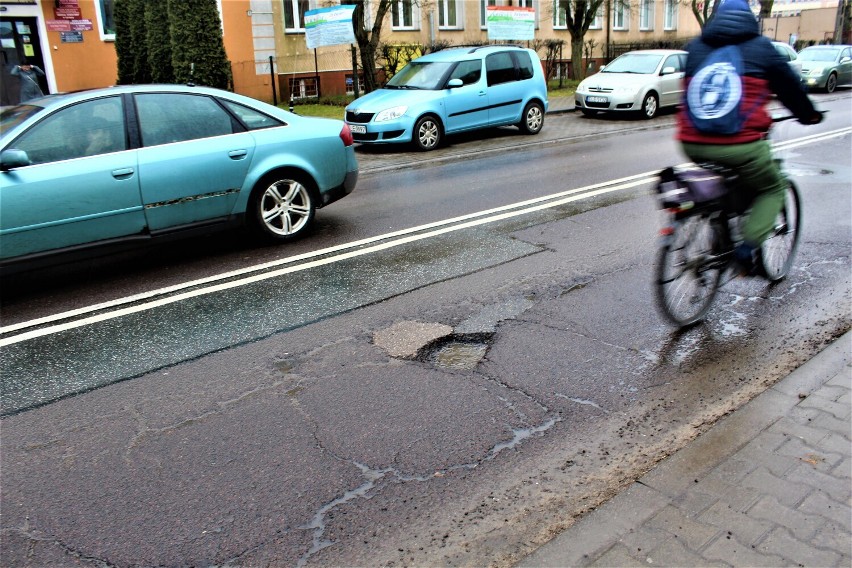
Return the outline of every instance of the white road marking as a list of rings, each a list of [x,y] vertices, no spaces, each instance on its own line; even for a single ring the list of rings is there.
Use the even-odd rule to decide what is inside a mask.
[[[370,254],[448,233],[496,222],[563,205],[568,203],[655,182],[658,170],[647,172],[587,186],[389,233],[331,247],[176,285],[15,324],[0,328],[0,334],[11,334],[17,331],[30,330],[0,339],[1,347],[149,310],[188,299],[240,287],[272,278]],[[818,142],[852,133],[852,127],[833,131],[776,144],[774,148],[781,150]],[[55,323],[87,315],[92,315],[63,323]],[[685,167],[690,164],[681,164],[675,167]]]

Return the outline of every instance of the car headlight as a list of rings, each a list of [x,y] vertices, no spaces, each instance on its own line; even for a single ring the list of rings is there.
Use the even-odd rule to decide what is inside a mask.
[[[392,108],[386,109],[378,113],[375,118],[375,122],[380,122],[385,121],[394,120],[404,115],[407,110],[407,106],[398,106]]]
[[[616,88],[614,92],[625,94],[634,95],[638,92],[638,88],[634,86],[622,86]]]
[[[587,85],[584,80],[578,86],[576,90],[579,91],[586,91],[587,89]]]
[[[810,75],[814,76],[818,76],[823,74],[825,70],[823,67],[815,67],[817,68],[812,68],[809,72]]]

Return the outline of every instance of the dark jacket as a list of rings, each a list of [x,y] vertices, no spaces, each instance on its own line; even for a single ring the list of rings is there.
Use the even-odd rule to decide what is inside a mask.
[[[685,110],[687,103],[685,95],[678,116],[678,140],[691,143],[716,144],[733,144],[753,142],[763,138],[771,125],[771,118],[765,108],[772,92],[801,121],[806,121],[814,115],[815,111],[802,85],[800,78],[777,52],[769,39],[760,35],[757,20],[750,11],[720,11],[705,27],[700,38],[693,40],[687,47],[688,54],[685,72],[685,91],[703,60],[716,48],[734,44],[739,45],[743,61],[743,98],[740,107],[747,112],[758,106],[748,117],[740,133],[732,135],[703,134],[694,128]]]

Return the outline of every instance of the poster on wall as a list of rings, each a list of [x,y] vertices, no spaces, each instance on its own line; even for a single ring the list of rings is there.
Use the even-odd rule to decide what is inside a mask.
[[[487,35],[489,40],[534,40],[536,11],[532,8],[504,6],[488,6],[486,14]]]
[[[305,32],[308,49],[313,49],[323,46],[355,43],[355,39],[352,18],[355,9],[355,5],[342,5],[310,10],[305,12]]]

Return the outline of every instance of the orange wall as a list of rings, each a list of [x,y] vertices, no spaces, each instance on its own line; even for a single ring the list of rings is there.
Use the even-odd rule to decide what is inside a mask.
[[[92,20],[94,30],[83,31],[83,43],[61,43],[59,32],[47,32],[47,42],[53,64],[57,91],[62,92],[91,88],[110,86],[117,82],[117,59],[113,42],[101,40],[94,0],[78,0],[82,19]],[[41,2],[43,16],[46,21],[55,19],[54,2]]]
[[[57,92],[63,92],[110,86],[117,83],[117,58],[113,41],[102,41],[99,31],[95,0],[78,0],[82,19],[92,20],[94,30],[83,31],[83,43],[61,43],[59,32],[47,32],[45,49],[49,51],[49,56],[52,60]],[[246,14],[251,6],[250,0],[225,0],[221,3],[224,26],[224,45],[232,67],[235,91],[261,100],[272,101],[271,76],[267,73],[258,75],[256,70],[254,48],[252,37],[252,18]],[[41,6],[44,21],[56,19],[54,12],[54,1],[42,1]]]
[[[224,30],[223,39],[227,56],[230,62],[234,81],[234,90],[238,93],[272,103],[272,93],[271,78],[268,72],[259,76],[256,71],[253,38],[252,19],[247,13],[251,8],[251,0],[223,0],[221,4],[223,25]],[[280,92],[278,98],[279,102],[281,98]]]

